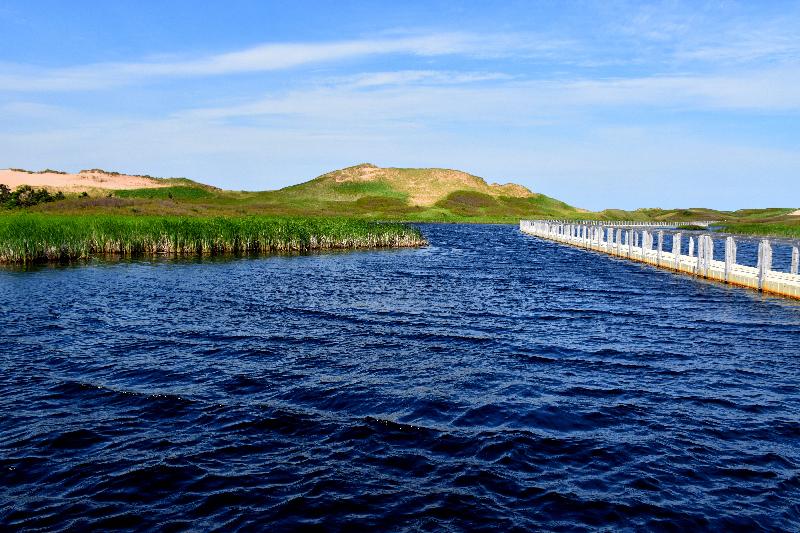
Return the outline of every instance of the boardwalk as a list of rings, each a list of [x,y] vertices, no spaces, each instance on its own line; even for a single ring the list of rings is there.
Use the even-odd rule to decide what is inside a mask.
[[[520,221],[520,230],[526,234],[639,262],[650,264],[661,268],[774,294],[800,299],[800,276],[798,272],[800,253],[797,245],[793,245],[790,272],[772,271],[772,244],[765,238],[759,242],[757,267],[736,264],[737,243],[732,236],[725,237],[725,261],[714,260],[714,242],[710,235],[690,236],[687,241],[681,232],[673,233],[671,251],[664,250],[664,225],[653,225],[644,226],[622,223],[583,223],[552,221]],[[655,232],[648,231],[647,227],[663,228]],[[708,223],[691,222],[695,225],[707,225]]]
[[[575,225],[612,227],[649,228],[660,228],[664,229],[671,228],[677,228],[683,226],[690,226],[707,227],[719,222],[715,220],[708,220],[684,222],[663,222],[621,221],[573,220],[564,221],[560,220],[549,220],[545,222],[558,224]]]

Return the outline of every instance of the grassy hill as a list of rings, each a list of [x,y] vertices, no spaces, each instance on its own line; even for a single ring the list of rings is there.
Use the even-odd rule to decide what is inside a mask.
[[[570,218],[579,217],[583,211],[557,200],[515,184],[490,184],[480,177],[456,170],[445,169],[381,168],[367,163],[327,173],[309,181],[274,191],[225,191],[187,180],[164,179],[162,187],[118,190],[38,206],[39,210],[64,213],[109,211],[127,214],[158,215],[162,214],[206,216],[219,214],[228,215],[354,216],[376,220],[513,222],[526,217]]]
[[[656,221],[719,220],[730,229],[743,232],[800,236],[800,219],[791,208],[752,209],[736,211],[721,211],[704,208],[619,210],[609,209],[598,212],[589,212],[515,184],[490,184],[480,177],[457,170],[434,168],[381,168],[371,164],[361,164],[324,174],[309,181],[274,191],[251,192],[222,190],[186,179],[159,179],[156,187],[103,191],[81,198],[75,196],[30,209],[59,213],[113,213],[130,215],[239,216],[243,215],[322,216],[353,216],[367,219],[429,222],[501,222],[514,223],[523,218],[542,218]],[[99,170],[110,177],[117,174]]]
[[[419,221],[450,220],[510,221],[526,216],[575,216],[579,210],[565,203],[531,191],[522,186],[514,184],[489,184],[482,178],[457,170],[434,168],[382,168],[369,164],[363,164],[327,173],[307,182],[280,190],[262,197],[265,201],[275,201],[283,205],[300,205],[325,210],[344,210],[378,218],[387,216]]]
[[[527,198],[537,196],[526,188],[515,184],[489,184],[482,178],[457,170],[434,168],[382,168],[366,163],[331,172],[304,183],[283,189],[282,193],[287,194],[341,201],[356,199],[365,196],[377,196],[401,199],[411,206],[431,207],[455,191],[470,191],[494,197]]]

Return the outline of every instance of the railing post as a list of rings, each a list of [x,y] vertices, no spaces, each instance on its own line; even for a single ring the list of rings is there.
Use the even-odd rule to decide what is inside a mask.
[[[664,241],[664,232],[665,231],[661,230],[658,233],[658,245],[657,260],[658,266],[661,266],[662,257]]]
[[[695,263],[695,272],[698,276],[702,274],[702,267],[705,257],[705,236],[700,235],[702,236],[698,236],[697,245],[697,255]]]
[[[797,275],[800,264],[800,249],[797,245],[792,248],[791,272],[791,273]]]
[[[758,289],[763,290],[765,279],[772,266],[772,251],[770,241],[764,238],[759,244],[758,255],[758,262],[757,266],[758,272]]]
[[[630,228],[627,232],[626,238],[627,242],[627,256],[630,258],[632,254],[632,239],[634,232]]]
[[[737,253],[737,249],[735,240],[730,236],[726,237],[725,252],[725,281],[726,283],[730,282],[730,277],[733,266],[736,264],[737,259],[736,257]]]
[[[682,233],[678,232],[673,237],[673,243],[672,250],[674,257],[675,269],[679,271],[681,253],[682,251]]]

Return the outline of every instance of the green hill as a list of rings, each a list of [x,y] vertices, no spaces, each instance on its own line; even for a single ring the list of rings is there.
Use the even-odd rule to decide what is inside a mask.
[[[490,184],[480,177],[457,170],[434,168],[381,168],[368,163],[326,173],[309,181],[274,191],[236,191],[222,190],[185,179],[159,180],[170,185],[157,188],[131,189],[103,192],[80,198],[72,197],[65,201],[39,206],[39,210],[61,212],[112,212],[140,214],[210,215],[216,214],[237,215],[353,216],[383,220],[434,221],[513,222],[529,217],[572,218],[581,216],[584,212],[558,200],[536,193],[516,184]]]
[[[256,192],[223,190],[182,178],[161,179],[139,176],[157,181],[158,187],[95,192],[86,197],[70,197],[66,200],[44,204],[30,209],[65,213],[110,212],[121,214],[212,216],[218,215],[351,216],[379,220],[462,222],[501,222],[516,223],[519,219],[537,218],[658,221],[717,220],[740,231],[777,233],[785,235],[797,235],[800,227],[800,216],[791,208],[750,209],[737,211],[721,211],[704,208],[663,209],[647,208],[632,211],[615,209],[589,212],[515,184],[490,184],[480,177],[458,170],[438,168],[383,168],[370,164],[361,164],[327,173],[308,181],[278,190]],[[98,171],[110,177],[118,173]]]
[[[382,168],[366,163],[330,172],[304,183],[283,189],[284,193],[342,201],[367,196],[380,196],[404,199],[409,206],[429,207],[456,191],[471,191],[495,197],[527,198],[537,196],[525,187],[514,184],[489,184],[482,178],[457,170],[437,168]]]
[[[544,195],[535,193],[517,184],[490,184],[480,177],[457,170],[434,168],[381,168],[371,164],[362,164],[327,173],[312,180],[271,193],[261,193],[264,200],[276,201],[284,205],[300,205],[325,211],[340,210],[378,218],[386,216],[403,218],[409,220],[466,220],[470,219],[508,221],[527,216],[576,216],[580,210]]]

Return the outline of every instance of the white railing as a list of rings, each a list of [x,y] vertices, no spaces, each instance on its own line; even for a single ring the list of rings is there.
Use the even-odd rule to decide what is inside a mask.
[[[724,262],[713,259],[714,241],[710,235],[689,236],[687,244],[687,255],[683,254],[683,234],[679,231],[672,233],[672,251],[663,250],[666,225],[655,223],[629,223],[588,221],[584,222],[541,220],[528,221],[520,221],[520,231],[542,238],[654,265],[659,267],[718,281],[791,297],[800,298],[800,248],[796,243],[792,245],[792,258],[789,272],[772,271],[772,243],[766,238],[759,242],[757,267],[750,267],[736,263],[737,243],[732,236],[726,236]],[[706,225],[714,222],[704,221],[690,223],[697,226]],[[645,229],[636,228],[655,227],[662,229],[654,233]]]
[[[618,221],[596,220],[545,220],[541,222],[548,222],[560,224],[595,226],[626,227],[645,227],[670,228],[677,228],[683,226],[689,226],[708,227],[719,222],[715,220],[689,221],[680,222],[670,221]]]

